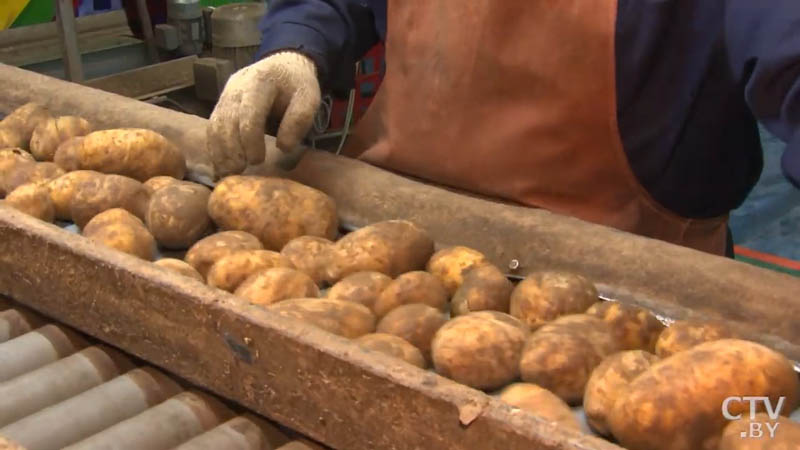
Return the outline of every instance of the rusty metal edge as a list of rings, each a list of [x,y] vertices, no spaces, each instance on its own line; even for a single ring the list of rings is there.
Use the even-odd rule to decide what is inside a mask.
[[[0,292],[29,307],[110,344],[333,447],[341,449],[529,449],[620,450],[606,441],[554,426],[530,414],[515,410],[483,393],[377,353],[366,352],[350,342],[299,322],[280,318],[263,309],[244,304],[231,295],[188,278],[178,277],[152,264],[97,245],[83,238],[0,205]]]

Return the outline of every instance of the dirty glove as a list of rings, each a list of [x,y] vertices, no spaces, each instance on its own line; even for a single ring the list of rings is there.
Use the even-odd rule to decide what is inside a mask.
[[[211,116],[207,131],[207,145],[213,159],[216,177],[241,173],[247,166],[264,162],[266,154],[264,136],[268,116],[280,118],[276,145],[282,152],[291,152],[297,147],[310,129],[321,101],[320,88],[315,64],[311,59],[297,52],[283,51],[270,56],[238,71],[229,79]]]

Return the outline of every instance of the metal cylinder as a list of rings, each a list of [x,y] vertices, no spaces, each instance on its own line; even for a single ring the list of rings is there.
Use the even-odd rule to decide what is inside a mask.
[[[0,343],[2,343],[31,331],[38,323],[29,315],[24,314],[17,310],[11,309],[0,312]]]
[[[202,7],[199,0],[168,0],[167,5],[167,22],[177,30],[179,43],[180,53],[186,56],[198,54],[202,52],[205,38],[205,27],[203,21]]]
[[[238,416],[208,431],[177,447],[173,450],[215,450],[219,449],[236,450],[274,450],[288,441],[287,437],[274,426],[265,422],[252,417]]]
[[[231,60],[237,69],[241,68],[252,63],[261,42],[262,35],[258,24],[267,11],[267,6],[263,3],[235,3],[221,6],[215,9],[211,16],[212,50],[212,56],[225,59]]]
[[[173,381],[156,370],[148,368],[133,369],[128,373],[62,402],[33,414],[0,429],[0,434],[15,442],[29,450],[58,450],[95,434],[119,422],[130,418],[180,392],[180,387]]]
[[[58,403],[99,385],[133,368],[133,365],[128,358],[109,348],[93,346],[28,373],[19,376],[0,385],[0,427],[7,425],[47,407]]]
[[[0,343],[0,382],[4,382],[24,373],[37,369],[73,353],[87,345],[84,339],[70,331],[62,329],[54,325],[46,325],[38,329],[2,343]]]
[[[88,450],[108,448],[160,450],[168,450],[212,428],[231,415],[230,411],[217,401],[201,394],[190,392],[184,392],[160,404],[73,445],[64,448],[71,450]]]

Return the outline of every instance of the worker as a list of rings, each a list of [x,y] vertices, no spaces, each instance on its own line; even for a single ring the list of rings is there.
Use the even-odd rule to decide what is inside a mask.
[[[262,133],[267,116],[280,116],[276,146],[286,152],[300,144],[320,103],[320,92],[348,90],[353,82],[353,63],[378,40],[386,39],[386,77],[371,106],[348,139],[345,153],[372,164],[439,184],[547,210],[715,254],[732,254],[727,214],[741,204],[759,178],[763,163],[757,120],[789,144],[782,159],[784,174],[800,187],[800,4],[797,0],[645,0],[471,1],[285,0],[274,4],[262,23],[263,39],[258,61],[231,76],[212,115],[207,133],[219,176],[236,173],[266,157]]]

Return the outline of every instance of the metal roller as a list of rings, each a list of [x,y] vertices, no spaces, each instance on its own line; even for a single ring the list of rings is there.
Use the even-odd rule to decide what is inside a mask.
[[[71,450],[117,449],[124,450],[168,450],[214,427],[232,415],[231,411],[215,400],[207,396],[191,392],[184,392],[156,406],[73,445],[64,448]]]
[[[324,447],[306,440],[296,440],[288,443],[278,448],[277,450],[324,450]]]
[[[73,353],[78,350],[87,346],[86,341],[75,333],[58,327],[54,325],[47,325],[0,344],[0,383],[20,375],[44,366]]]
[[[62,402],[33,414],[0,429],[0,434],[15,442],[29,450],[57,450],[82,440],[126,419],[130,418],[180,392],[180,387],[173,381],[156,370],[145,368],[132,370],[128,373]]]
[[[0,427],[7,425],[45,408],[56,404],[104,383],[134,367],[130,360],[112,349],[97,346],[93,346],[40,368],[0,384]]]
[[[0,311],[0,343],[2,343],[31,331],[38,323],[31,317],[17,310],[9,309],[10,310]]]
[[[233,450],[274,450],[288,441],[287,437],[274,426],[253,417],[238,416],[199,436],[175,448],[174,450],[216,450],[220,449]]]

